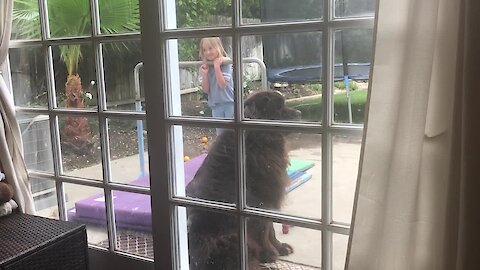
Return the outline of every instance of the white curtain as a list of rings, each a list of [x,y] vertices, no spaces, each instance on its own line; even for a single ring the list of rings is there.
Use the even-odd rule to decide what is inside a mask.
[[[0,169],[5,175],[8,182],[13,186],[14,192],[14,200],[18,205],[21,212],[34,214],[35,212],[32,195],[30,189],[26,167],[23,157],[23,147],[18,124],[15,117],[15,111],[12,98],[12,94],[5,82],[3,75],[1,75],[0,80]],[[1,25],[0,29],[1,33],[0,40],[0,64],[3,64],[7,59],[10,35],[11,31],[13,0],[3,0],[0,4],[0,21]]]
[[[364,137],[364,142],[346,266],[348,270],[441,270],[480,269],[480,252],[478,235],[480,206],[480,161],[479,133],[480,113],[480,59],[479,54],[480,0],[378,0],[374,61],[369,100],[369,109]]]

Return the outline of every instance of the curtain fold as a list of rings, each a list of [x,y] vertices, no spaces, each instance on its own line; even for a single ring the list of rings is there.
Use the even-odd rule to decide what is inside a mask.
[[[376,36],[373,71],[369,92],[369,108],[363,146],[346,267],[350,270],[386,270],[390,269],[409,270],[473,269],[474,264],[466,267],[464,255],[470,251],[473,243],[478,247],[478,241],[471,240],[479,223],[476,206],[480,205],[478,183],[480,175],[473,162],[480,153],[478,142],[479,106],[474,104],[480,102],[478,91],[480,72],[478,66],[480,62],[478,36],[480,10],[475,0],[378,0],[378,11],[376,21]],[[466,256],[472,260],[479,260],[478,256]],[[473,226],[466,220],[477,221]]]
[[[452,162],[451,164],[447,221],[448,226],[447,235],[449,254],[445,259],[447,265],[446,269],[467,270],[480,269],[480,234],[479,230],[480,218],[479,206],[480,202],[480,122],[479,118],[480,114],[480,94],[479,90],[480,80],[480,16],[480,1],[470,0],[464,0],[461,16],[459,42],[464,43],[458,50],[459,58],[458,62],[455,107],[453,118]]]
[[[15,117],[15,113],[12,95],[10,91],[5,83],[3,75],[0,75],[0,168],[5,175],[8,182],[13,186],[14,194],[14,199],[18,205],[21,212],[34,214],[35,212],[26,166],[23,157],[23,146],[19,127]],[[3,64],[7,59],[11,29],[12,18],[13,0],[4,0],[1,4],[1,15],[0,64]]]

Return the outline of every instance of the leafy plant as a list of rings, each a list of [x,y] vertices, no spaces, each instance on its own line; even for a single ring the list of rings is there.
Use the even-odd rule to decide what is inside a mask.
[[[232,11],[231,0],[176,0],[176,10],[178,27],[197,27],[205,24],[210,16],[224,16],[229,17]],[[242,0],[242,16],[248,18],[260,18],[260,1],[256,0]]]
[[[199,47],[199,39],[182,39],[184,40],[179,40],[178,45],[179,57],[180,61],[194,61],[198,59]]]
[[[313,83],[315,84],[310,84],[309,86],[312,90],[316,92],[321,93],[322,89],[322,84],[318,83]]]
[[[49,25],[50,35],[54,37],[72,37],[88,35],[91,31],[90,1],[82,0],[48,0]],[[109,34],[125,32],[139,31],[139,15],[138,0],[98,0],[100,20],[100,32]],[[71,45],[60,45],[60,60],[64,63],[68,73],[65,86],[65,105],[69,107],[84,108],[85,96],[78,71],[79,64],[83,57],[81,46],[77,44]],[[13,38],[23,38],[28,39],[40,37],[40,21],[38,9],[38,0],[16,0],[13,9]],[[63,142],[78,152],[87,152],[91,146],[91,133],[87,118],[77,117],[68,117],[63,128]],[[118,45],[118,52],[122,45]]]
[[[349,82],[349,90],[354,91],[359,89],[358,84],[354,81],[350,79]],[[338,81],[334,83],[335,88],[341,89],[345,89],[345,84],[343,80],[342,81]]]
[[[48,0],[48,6],[50,35],[53,37],[70,37],[88,35],[91,31],[90,6],[89,1],[81,0]],[[138,0],[104,0],[99,1],[100,27],[102,33],[110,34],[124,32],[134,32],[140,30]],[[18,39],[31,39],[40,37],[40,21],[37,0],[15,0],[13,11],[13,38]],[[77,70],[79,61],[82,59],[82,53],[80,49],[80,45],[65,45],[60,47],[62,60],[65,64],[69,74],[74,74]]]
[[[246,96],[247,96],[253,93],[254,92],[259,90],[258,87],[259,89],[258,83],[246,76],[242,76],[243,77],[242,81],[243,83],[243,95]]]
[[[212,17],[230,17],[232,11],[231,0],[177,0],[176,5],[177,27],[181,28],[206,26]],[[199,39],[189,39],[187,40],[182,40],[178,43],[179,49],[179,58],[183,61],[193,61],[198,59],[198,47]],[[242,0],[242,17],[249,18],[260,18],[260,1],[256,0]]]

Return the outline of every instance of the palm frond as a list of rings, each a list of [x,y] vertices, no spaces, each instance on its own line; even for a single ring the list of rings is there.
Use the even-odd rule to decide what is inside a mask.
[[[91,26],[90,5],[88,0],[49,0],[48,5],[49,23],[50,33],[52,37],[71,37],[91,34]],[[138,32],[140,28],[138,0],[99,0],[100,26],[102,33],[111,34],[129,32]],[[38,0],[15,0],[13,14],[13,33],[19,38],[40,38],[40,21],[38,7]],[[67,67],[68,73],[71,74],[77,71],[79,61],[82,59],[82,55],[80,45],[62,45],[60,48],[60,59],[64,62]],[[123,43],[114,46],[118,52],[124,52],[130,48]]]
[[[131,32],[135,32],[140,30],[140,24],[139,13],[138,0],[104,0],[99,2],[100,26],[102,32],[110,34],[116,33]]]
[[[12,36],[13,39],[25,39],[40,38],[40,23],[38,7],[38,2],[34,0],[15,0],[12,15],[13,19]]]
[[[60,47],[59,45],[60,53],[60,58],[65,64],[66,65],[68,74],[71,75],[77,72],[78,68],[79,61],[81,60],[83,56],[82,54],[80,45],[61,45]]]
[[[51,35],[54,37],[69,37],[87,35],[91,32],[90,8],[88,0],[49,0],[48,2],[49,22]]]

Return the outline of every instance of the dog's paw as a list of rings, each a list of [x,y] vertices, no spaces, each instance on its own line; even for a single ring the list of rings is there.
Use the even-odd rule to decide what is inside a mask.
[[[278,252],[280,256],[286,256],[293,253],[293,247],[290,245],[286,243],[281,243],[281,245],[278,249]]]
[[[276,261],[279,255],[277,252],[278,251],[271,249],[273,250],[263,250],[260,254],[260,261],[263,263],[271,263]]]

